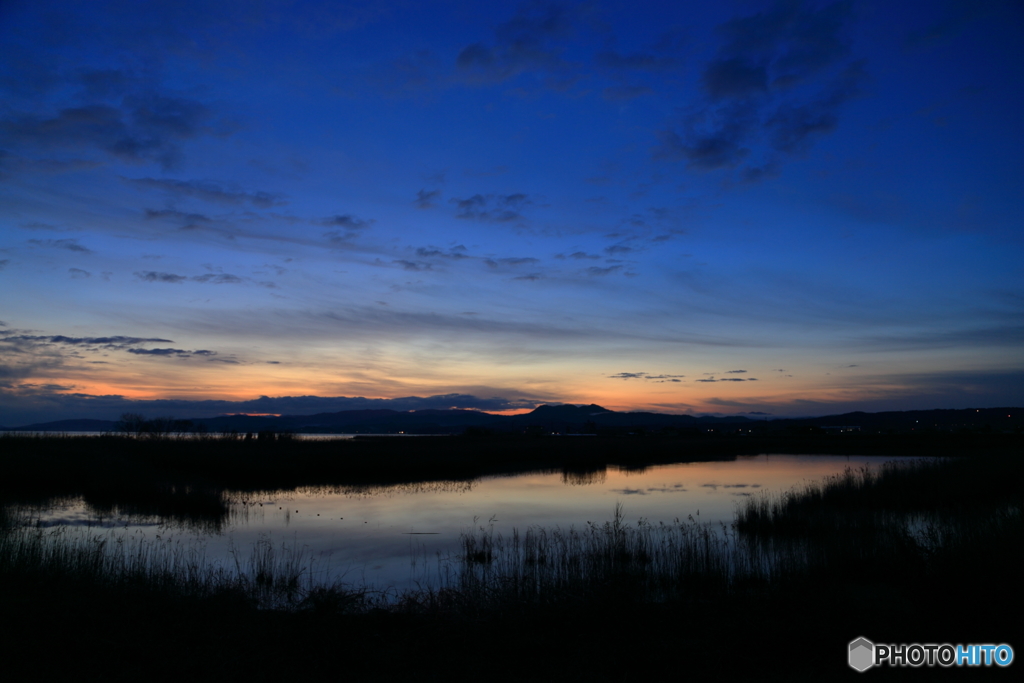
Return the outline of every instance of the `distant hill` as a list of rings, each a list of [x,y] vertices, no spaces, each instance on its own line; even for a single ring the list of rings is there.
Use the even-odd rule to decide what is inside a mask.
[[[945,409],[906,411],[894,411],[874,413],[856,412],[806,419],[785,421],[797,425],[808,425],[820,427],[835,426],[858,426],[865,431],[906,431],[939,430],[947,431],[989,429],[999,431],[1010,431],[1024,427],[1024,408],[1005,407],[1001,408],[971,409]]]
[[[388,409],[354,410],[308,415],[267,416],[231,415],[188,420],[194,429],[200,427],[211,432],[257,432],[267,430],[280,432],[378,434],[398,433],[429,434],[524,432],[574,434],[584,433],[719,432],[760,432],[816,430],[840,427],[855,428],[865,432],[908,432],[930,430],[954,431],[969,430],[1020,431],[1024,425],[1024,408],[937,410],[870,413],[858,412],[812,418],[764,420],[740,416],[719,417],[665,414],[650,412],[619,412],[592,405],[542,405],[528,413],[510,416],[496,415],[475,410],[437,410],[397,411]],[[116,421],[81,419],[38,423],[5,430],[10,431],[105,432],[118,430]]]

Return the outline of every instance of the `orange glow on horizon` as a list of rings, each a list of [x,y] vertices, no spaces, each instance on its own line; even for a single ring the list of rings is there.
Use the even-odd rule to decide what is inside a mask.
[[[283,413],[254,413],[241,412],[237,413],[224,413],[223,416],[239,416],[262,417],[266,416],[269,417],[280,417]]]
[[[373,390],[370,381],[325,383],[322,375],[313,375],[298,367],[286,371],[284,376],[275,375],[279,368],[268,371],[251,367],[240,375],[236,366],[190,364],[191,372],[181,372],[182,362],[160,364],[154,359],[119,367],[113,364],[89,368],[79,364],[66,366],[49,375],[41,374],[20,381],[21,392],[36,393],[36,387],[60,385],[53,393],[87,398],[118,396],[131,401],[204,401],[249,402],[265,397],[272,399],[305,396],[323,398],[359,398],[383,402],[412,396],[425,397],[463,394],[479,397],[506,397],[517,399],[536,397],[537,404],[597,405],[616,412],[652,412],[683,415],[760,413],[778,417],[802,412],[828,413],[831,405],[847,404],[889,398],[912,391],[897,381],[883,381],[877,378],[824,384],[808,372],[782,376],[752,371],[754,382],[700,384],[701,375],[693,374],[680,383],[654,382],[641,379],[621,379],[586,373],[574,368],[548,374],[542,382],[490,376],[482,367],[477,382],[453,383],[449,377],[443,382],[409,373],[401,381],[386,378]],[[531,413],[534,407],[477,411],[498,416],[513,416]],[[242,413],[237,415],[273,416],[279,413]],[[472,400],[458,408],[472,409]]]

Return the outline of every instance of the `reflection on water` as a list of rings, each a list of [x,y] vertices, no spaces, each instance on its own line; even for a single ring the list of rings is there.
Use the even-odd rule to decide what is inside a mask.
[[[564,468],[562,471],[562,483],[567,485],[576,486],[581,486],[601,484],[605,483],[607,476],[607,466],[601,466],[593,468]]]
[[[442,569],[440,558],[459,551],[459,537],[486,527],[489,533],[507,534],[537,526],[566,529],[604,523],[621,504],[626,521],[670,522],[691,517],[702,522],[731,522],[737,505],[754,492],[765,490],[783,491],[806,481],[842,472],[845,467],[876,467],[890,458],[872,457],[761,455],[739,457],[733,460],[626,468],[615,467],[573,468],[464,481],[425,482],[391,485],[344,485],[306,486],[284,491],[168,491],[164,498],[123,502],[91,498],[64,500],[44,508],[23,508],[17,513],[22,523],[38,527],[100,531],[137,542],[162,543],[202,542],[206,559],[226,562],[241,549],[259,543],[286,544],[313,559],[323,575],[377,588],[402,588],[429,583]]]
[[[401,495],[455,493],[466,493],[472,490],[475,481],[471,480],[467,481],[443,480],[441,481],[415,482],[394,484],[323,485],[300,487],[293,490],[296,494],[311,496],[364,496],[389,497]]]

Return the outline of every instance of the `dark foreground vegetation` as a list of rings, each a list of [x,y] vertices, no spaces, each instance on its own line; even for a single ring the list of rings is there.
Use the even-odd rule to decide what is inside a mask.
[[[876,669],[860,675],[846,666],[846,643],[859,636],[886,643],[1010,643],[1022,657],[1020,547],[1024,532],[1024,458],[1010,434],[956,443],[946,434],[943,442],[889,440],[889,454],[960,455],[886,466],[877,474],[856,470],[788,492],[767,492],[739,510],[734,526],[706,526],[687,519],[660,525],[615,518],[577,530],[533,529],[503,538],[484,528],[466,538],[447,582],[402,595],[380,596],[348,586],[320,586],[301,572],[301,559],[260,546],[238,560],[236,571],[213,569],[186,549],[156,554],[144,547],[113,549],[17,527],[17,507],[80,494],[93,504],[201,522],[217,519],[226,492],[326,483],[411,481],[427,473],[443,479],[548,467],[576,477],[614,463],[632,466],[700,458],[728,458],[746,450],[725,441],[558,439],[429,439],[322,443],[267,439],[260,443],[234,439],[0,438],[0,490],[5,515],[0,543],[0,619],[14,631],[0,641],[5,661],[27,662],[36,678],[127,680],[280,680],[283,676],[339,680],[598,680],[704,679],[829,680],[839,677],[1004,678],[1013,673],[1000,669]],[[881,452],[881,441],[831,441],[861,452]],[[821,442],[789,442],[788,452],[822,452]],[[758,444],[753,452],[787,451]]]

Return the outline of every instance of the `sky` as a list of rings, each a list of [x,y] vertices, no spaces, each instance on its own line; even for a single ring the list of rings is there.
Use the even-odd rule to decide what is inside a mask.
[[[596,403],[613,410],[786,417],[868,411],[1024,405],[1024,133],[1024,7],[1018,2],[947,1],[499,2],[106,1],[2,0],[0,12],[0,426],[68,418],[116,419],[124,411],[183,418],[236,412],[302,414],[360,408],[471,408],[513,414],[543,403]]]

